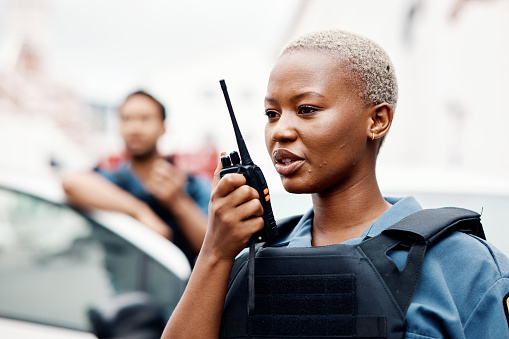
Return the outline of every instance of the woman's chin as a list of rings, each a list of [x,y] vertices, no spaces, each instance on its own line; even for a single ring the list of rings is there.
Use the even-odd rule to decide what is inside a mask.
[[[297,194],[305,194],[312,193],[312,191],[308,185],[300,183],[292,182],[294,181],[285,178],[281,178],[283,187],[288,193]]]

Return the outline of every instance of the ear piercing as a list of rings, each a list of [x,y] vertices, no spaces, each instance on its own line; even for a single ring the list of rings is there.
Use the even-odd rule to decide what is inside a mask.
[[[374,133],[373,131],[372,133],[372,140],[374,141],[375,138]]]

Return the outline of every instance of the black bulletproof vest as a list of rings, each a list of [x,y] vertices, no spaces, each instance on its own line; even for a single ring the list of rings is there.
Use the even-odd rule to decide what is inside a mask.
[[[256,249],[255,272],[248,274],[247,253],[237,259],[232,271],[224,308],[220,338],[405,338],[405,314],[413,297],[419,280],[422,263],[426,249],[453,231],[463,231],[485,238],[478,213],[458,208],[443,208],[418,211],[375,236],[356,245],[336,245],[306,248],[271,247],[259,245]],[[408,248],[408,258],[401,272],[387,254],[389,250]],[[282,229],[294,227],[299,218],[294,218],[282,224]],[[248,304],[253,302],[255,307],[248,313]],[[250,297],[249,284],[255,285]]]

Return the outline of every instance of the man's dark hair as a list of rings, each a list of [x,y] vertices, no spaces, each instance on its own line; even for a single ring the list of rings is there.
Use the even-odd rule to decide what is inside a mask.
[[[130,98],[137,95],[141,95],[146,97],[150,99],[156,103],[159,107],[163,122],[166,118],[166,110],[163,104],[150,94],[143,90],[138,90],[128,95],[127,96],[124,101],[124,102],[128,100]]]

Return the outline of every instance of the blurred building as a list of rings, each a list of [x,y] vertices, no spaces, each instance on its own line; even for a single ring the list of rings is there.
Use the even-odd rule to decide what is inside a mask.
[[[2,151],[0,155],[0,168],[40,174],[49,173],[59,166],[74,166],[78,162],[86,162],[92,155],[96,146],[97,135],[101,128],[100,120],[95,119],[88,106],[83,103],[80,97],[73,89],[72,84],[60,82],[45,71],[45,59],[48,54],[49,42],[48,26],[49,14],[47,0],[17,0],[6,3],[4,18],[4,38],[1,42],[0,63],[0,141]],[[74,164],[66,163],[70,159]]]

